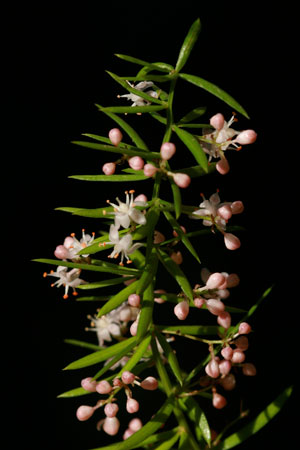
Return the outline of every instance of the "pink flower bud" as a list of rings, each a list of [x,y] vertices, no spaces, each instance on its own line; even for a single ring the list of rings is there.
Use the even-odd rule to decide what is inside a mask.
[[[194,298],[194,304],[197,308],[201,308],[205,302],[205,299],[201,298]]]
[[[210,125],[214,127],[216,130],[220,130],[223,128],[225,120],[224,121],[224,116],[220,113],[218,113],[216,114],[210,118]]]
[[[241,243],[238,237],[237,237],[231,233],[224,233],[224,241],[226,248],[230,250],[234,250],[238,249],[241,245]]]
[[[115,403],[107,403],[104,408],[104,412],[107,417],[115,417],[119,409],[118,405]]]
[[[172,252],[170,256],[171,259],[178,265],[180,265],[183,261],[182,253],[179,251],[175,252]]]
[[[70,236],[67,236],[64,241],[63,245],[68,249],[73,246],[74,242],[74,238]]]
[[[242,201],[233,201],[230,206],[233,215],[234,214],[239,214],[243,212],[244,210],[244,205]]]
[[[106,433],[112,436],[116,435],[118,433],[120,425],[120,423],[117,417],[106,417],[103,424],[103,429],[105,432]]]
[[[110,130],[108,136],[112,144],[116,146],[122,141],[123,137],[122,133],[118,128],[114,128]]]
[[[225,276],[220,273],[216,272],[212,274],[211,274],[207,280],[206,285],[207,288],[210,289],[216,289],[220,287],[226,281]]]
[[[128,428],[134,432],[136,432],[140,429],[141,429],[143,425],[142,426],[142,421],[138,418],[136,417],[131,420],[128,425]]]
[[[243,322],[241,323],[240,323],[238,332],[240,333],[238,334],[249,334],[251,331],[251,327],[248,323],[244,322]]]
[[[115,173],[116,168],[116,164],[113,162],[107,162],[109,163],[105,163],[102,167],[102,171],[103,171],[105,175],[111,175]]]
[[[231,315],[226,311],[225,311],[218,315],[217,320],[218,324],[224,328],[227,329],[231,326]]]
[[[137,294],[131,294],[130,296],[129,294],[128,300],[128,304],[133,307],[138,307],[140,304],[140,300],[141,300],[139,295]]]
[[[223,302],[219,300],[215,299],[210,299],[206,301],[206,303],[207,309],[213,314],[218,316],[219,315],[225,310],[225,306]]]
[[[135,379],[135,375],[129,371],[124,371],[121,376],[123,383],[128,384],[129,384],[133,383]]]
[[[240,363],[244,362],[245,358],[245,356],[244,352],[239,349],[235,349],[233,352],[232,360],[231,358],[232,363]]]
[[[155,296],[154,301],[160,304],[165,302],[166,300],[163,299]],[[164,294],[167,292],[163,289],[158,289],[154,291],[154,294]]]
[[[151,376],[149,376],[143,380],[140,384],[141,387],[146,390],[156,390],[158,387],[158,383],[157,379]]]
[[[119,316],[120,321],[127,322],[129,322],[131,320],[132,316],[132,312],[129,306],[124,308],[120,311]]]
[[[143,169],[144,165],[144,163],[143,159],[139,156],[134,156],[128,159],[128,163],[131,168],[135,170],[139,170]]]
[[[213,398],[212,402],[214,407],[217,409],[221,409],[225,407],[227,403],[227,401],[225,397],[221,395],[216,392],[213,393]]]
[[[179,320],[185,320],[189,313],[189,303],[185,300],[176,305],[174,308],[174,313]]]
[[[219,366],[220,372],[222,375],[226,375],[229,374],[232,365],[230,361],[224,359],[219,362]]]
[[[69,251],[64,245],[60,245],[58,246],[57,246],[54,252],[54,255],[59,259],[68,259],[70,255]]]
[[[163,160],[168,160],[174,155],[176,151],[176,147],[173,143],[169,142],[164,142],[166,143],[163,143],[160,150],[161,156]]]
[[[232,217],[232,211],[230,205],[227,204],[222,206],[217,210],[217,214],[225,220],[227,221],[228,220]]]
[[[247,376],[255,376],[257,372],[256,367],[251,363],[244,363],[242,367],[243,374]]]
[[[236,379],[234,375],[230,373],[223,378],[221,378],[219,382],[224,389],[228,391],[232,390],[235,388],[236,384]]]
[[[107,394],[111,392],[112,388],[112,387],[108,381],[107,380],[103,380],[99,382],[98,382],[96,386],[96,391],[100,394]]]
[[[189,175],[182,173],[174,173],[173,176],[174,181],[178,186],[182,188],[186,188],[190,185],[191,181],[191,179]]]
[[[91,377],[87,377],[87,378],[81,380],[81,386],[87,391],[92,392],[96,392],[96,387],[98,383],[98,382]]]
[[[76,412],[76,416],[78,420],[83,421],[87,420],[92,416],[94,412],[94,408],[90,406],[84,405],[83,405],[79,407]]]
[[[212,378],[217,378],[220,374],[219,364],[215,358],[213,358],[205,367],[205,372]]]
[[[254,130],[248,129],[250,130],[245,130],[238,134],[234,141],[242,145],[251,144],[255,142],[257,138],[257,134]]]
[[[142,194],[139,194],[138,196],[134,198],[134,202],[142,202],[147,203],[148,199],[147,199],[146,195]]]
[[[230,288],[238,286],[240,282],[240,280],[237,274],[233,273],[227,276],[227,287]]]
[[[123,440],[125,440],[129,438],[133,433],[134,435],[134,431],[128,428],[129,429],[126,429],[123,435]]]
[[[223,157],[217,162],[216,167],[216,169],[219,173],[223,175],[228,173],[230,169],[230,167],[228,161],[225,157]]]
[[[154,238],[153,242],[154,244],[158,244],[165,241],[165,236],[160,232],[156,230],[154,232]]]
[[[138,321],[136,320],[131,324],[130,329],[130,333],[132,336],[136,336],[137,332],[138,325]]]
[[[186,234],[186,228],[184,226],[180,226],[181,229],[184,234]],[[178,234],[176,230],[173,230],[173,235],[174,237],[178,237]]]
[[[145,163],[143,170],[144,168],[144,175],[148,177],[152,177],[156,172],[158,169],[153,165],[149,163],[147,163],[146,165]]]
[[[247,350],[249,346],[249,342],[247,337],[245,336],[239,336],[234,342],[234,343],[238,349],[243,351]]]
[[[132,398],[128,398],[126,404],[126,409],[128,413],[136,413],[139,409],[139,402],[136,400]]]
[[[113,379],[113,386],[116,387],[122,387],[122,383],[120,379],[116,377],[116,378]]]
[[[231,360],[231,359],[233,355],[233,350],[229,345],[228,347],[224,347],[221,351],[221,355],[227,360]]]

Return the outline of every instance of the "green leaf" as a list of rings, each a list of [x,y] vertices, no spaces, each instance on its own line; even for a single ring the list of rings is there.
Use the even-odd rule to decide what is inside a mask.
[[[81,301],[106,301],[108,300],[108,296],[84,296],[82,297],[78,297],[77,296],[76,301],[80,302]]]
[[[158,446],[153,449],[154,450],[168,450],[172,449],[173,445],[176,443],[180,436],[180,434],[178,433],[176,434],[167,440],[165,440]]]
[[[170,176],[169,180],[170,182],[173,195],[173,202],[175,210],[176,219],[180,218],[182,205],[181,193],[180,189],[174,181]]]
[[[150,344],[151,340],[151,336],[149,333],[148,335],[144,337],[144,339],[140,342],[139,346],[135,349],[133,356],[129,359],[118,374],[117,377],[120,377],[124,371],[132,371],[136,365],[140,362],[141,359],[144,355]]]
[[[163,335],[157,332],[156,335],[161,346],[163,350],[168,362],[173,373],[179,382],[182,387],[183,384],[183,378],[179,364],[176,356],[172,348]]]
[[[130,182],[144,180],[149,180],[149,178],[144,175],[126,175],[120,174],[122,175],[74,175],[67,177],[70,178],[80,180],[98,182]]]
[[[116,356],[119,352],[127,350],[128,352],[132,347],[133,343],[136,343],[136,337],[134,336],[129,338],[110,346],[103,349],[99,351],[94,352],[73,362],[66,366],[63,370],[75,370],[83,368],[97,364],[97,363],[105,361],[110,358]]]
[[[98,318],[108,313],[119,306],[125,301],[128,299],[128,296],[136,292],[136,290],[139,280],[137,280],[132,283],[124,288],[115,295],[112,297],[110,299],[100,310],[97,316],[97,318]]]
[[[156,152],[147,152],[146,150],[137,148],[136,149],[123,147],[119,146],[114,146],[92,142],[84,141],[72,141],[73,144],[83,147],[102,151],[121,154],[125,154],[129,156],[139,156],[143,158],[151,159],[155,159],[160,158],[160,153]],[[135,108],[129,107],[133,109]]]
[[[141,295],[154,279],[157,269],[158,260],[156,252],[154,248],[153,248],[150,255],[149,260],[146,264],[146,265],[140,278],[137,285],[136,292],[139,295]]]
[[[194,422],[201,432],[201,434],[208,445],[210,446],[211,442],[211,436],[210,427],[204,412],[197,402],[193,397],[189,396],[189,397],[180,398],[179,401],[180,405],[187,414],[190,420]]]
[[[71,398],[80,396],[90,394],[90,393],[91,392],[87,391],[81,387],[79,387],[70,390],[58,395],[57,398]]]
[[[166,218],[170,224],[173,229],[177,232],[178,236],[178,237],[190,252],[198,262],[199,263],[201,263],[198,255],[196,251],[191,243],[189,239],[183,231],[178,223],[169,211],[164,211],[164,214]]]
[[[156,325],[156,328],[162,331],[162,330],[166,332],[171,331],[169,332],[175,331],[182,335],[186,334],[191,335],[199,336],[208,335],[218,335],[218,333],[221,329],[221,327],[212,325],[180,325],[178,326],[174,325],[170,326],[166,325]]]
[[[148,69],[150,69],[164,72],[168,72],[173,71],[174,67],[168,64],[164,63],[150,63],[140,59],[130,56],[122,54],[115,54],[117,57],[124,60],[138,65],[147,66]]]
[[[117,277],[119,278],[115,278],[99,281],[97,281],[92,283],[84,284],[77,286],[78,289],[85,290],[89,290],[94,289],[101,288],[114,285],[121,284],[128,280],[132,279],[132,277]]]
[[[192,302],[193,299],[193,292],[189,282],[185,275],[178,265],[164,252],[160,249],[157,248],[157,252],[162,263],[169,273],[174,277],[184,293]]]
[[[119,442],[103,447],[92,450],[129,450],[136,447],[140,447],[141,443],[151,436],[166,422],[168,418],[171,414],[173,409],[173,397],[169,397],[154,416],[139,430],[132,435],[124,441]]]
[[[175,125],[172,126],[174,130],[178,136],[190,151],[193,155],[195,159],[198,163],[203,169],[207,174],[208,171],[208,163],[206,155],[199,142],[192,134],[187,131],[182,129]]]
[[[231,107],[236,111],[240,113],[244,116],[249,119],[249,117],[247,113],[243,107],[231,96],[223,90],[214,84],[197,76],[183,73],[179,73],[179,77],[207,91],[220,99]]]
[[[243,442],[248,438],[252,436],[256,433],[262,428],[269,423],[270,420],[279,413],[281,409],[291,395],[293,387],[291,386],[287,388],[272,402],[252,421],[248,424],[235,433],[234,433],[225,439],[214,448],[217,450],[227,450],[236,446]]]
[[[113,212],[113,207],[105,207],[101,208],[87,209],[76,207],[59,207],[54,210],[68,212],[74,215],[79,216],[93,218],[97,218],[97,219],[106,217],[106,213],[111,212]]]
[[[207,108],[205,107],[197,107],[199,108],[195,108],[188,113],[183,117],[181,118],[177,124],[178,125],[182,124],[186,124],[190,122],[195,119],[197,119],[204,114],[205,114]],[[207,125],[208,127],[211,125]]]
[[[103,110],[102,106],[98,104],[96,104],[97,108],[103,112],[109,117],[113,120],[125,131],[135,144],[138,148],[143,149],[148,151],[148,148],[146,144],[136,131],[122,118],[112,112],[106,111],[108,110]]]
[[[99,351],[101,348],[97,345],[83,341],[78,340],[74,339],[64,339],[64,342],[68,344],[75,345],[73,346],[78,346],[83,348],[87,348],[92,350]]]
[[[147,445],[157,444],[158,443],[162,443],[174,438],[174,436],[178,434],[179,430],[177,426],[171,430],[163,432],[160,432],[156,434],[151,435],[140,444],[144,447]],[[137,449],[137,446],[132,447]]]
[[[178,59],[176,64],[175,69],[178,72],[183,68],[186,63],[195,44],[198,38],[201,28],[201,23],[199,17],[192,25],[189,30],[187,35],[185,38],[179,53]]]
[[[201,165],[192,166],[187,168],[173,170],[174,173],[184,173],[188,175],[192,178],[194,178],[202,176],[215,172],[216,168],[216,163],[208,163],[208,170],[207,172],[203,169]]]
[[[154,112],[150,114],[152,115],[151,116],[161,123],[163,123],[165,126],[167,122],[167,119],[159,114],[160,113]]]
[[[100,111],[107,112],[109,112],[119,114],[135,114],[150,113],[163,110],[164,109],[166,109],[166,106],[144,105],[146,106],[114,106],[101,108]]]

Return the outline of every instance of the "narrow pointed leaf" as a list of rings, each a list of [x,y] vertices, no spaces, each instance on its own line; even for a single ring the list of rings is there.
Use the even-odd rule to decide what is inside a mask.
[[[204,412],[200,406],[195,399],[191,396],[187,397],[181,398],[179,400],[180,405],[187,414],[190,420],[194,422],[196,426],[200,429],[201,435],[209,446],[211,442],[211,436],[210,427]]]
[[[207,172],[203,169],[201,165],[192,166],[187,168],[173,170],[174,173],[184,173],[188,175],[192,178],[194,178],[207,175],[211,173],[215,172],[216,168],[216,163],[209,163],[208,166],[208,170]]]
[[[101,348],[97,345],[83,341],[78,340],[74,339],[64,339],[64,342],[71,345],[78,346],[83,348],[87,348],[91,350],[99,351]]]
[[[116,277],[118,278],[106,279],[108,280],[97,281],[92,283],[84,284],[77,286],[77,289],[84,290],[88,290],[101,288],[105,287],[110,286],[121,284],[128,280],[132,279],[132,277]]]
[[[181,193],[180,189],[174,181],[173,178],[170,177],[169,179],[171,186],[173,197],[173,201],[175,212],[176,219],[178,219],[180,217],[182,208],[182,204]]]
[[[149,180],[149,178],[144,175],[126,175],[120,174],[122,175],[74,175],[67,177],[69,178],[86,181],[99,182],[130,182],[144,180]]]
[[[198,38],[201,28],[201,23],[199,17],[192,25],[189,30],[187,35],[185,38],[179,53],[178,59],[176,64],[175,69],[178,72],[183,68],[186,63],[195,44]]]
[[[242,106],[230,95],[220,88],[214,84],[204,79],[197,76],[183,73],[179,73],[179,77],[207,91],[220,99],[234,109],[235,111],[240,113],[247,118],[249,118],[248,114]]]
[[[94,352],[69,364],[69,365],[64,368],[64,370],[75,370],[94,365],[100,362],[106,361],[108,359],[115,356],[121,351],[128,350],[132,348],[132,344],[136,342],[136,336],[129,338],[110,346],[103,349],[99,351]]]
[[[293,389],[292,387],[288,387],[272,402],[252,421],[250,423],[228,437],[215,447],[216,450],[227,450],[236,446],[243,442],[250,437],[256,433],[262,428],[269,423],[270,420],[279,413],[281,409],[291,395]]]
[[[161,123],[165,124],[166,126],[167,120],[167,119],[160,114],[156,112],[152,112],[154,113],[151,113],[151,116]]]
[[[113,207],[105,207],[101,208],[87,209],[76,207],[58,207],[54,209],[58,211],[68,212],[74,215],[83,217],[96,218],[105,218],[107,213],[112,212],[113,212]]]
[[[200,117],[204,114],[205,114],[207,108],[205,107],[197,107],[199,108],[195,108],[188,113],[183,117],[181,118],[177,124],[177,125],[182,124],[186,124]],[[209,125],[208,126],[209,128]]]
[[[78,397],[84,395],[91,394],[89,393],[91,392],[87,391],[81,387],[77,387],[79,388],[75,388],[62,393],[57,396],[57,398],[71,398]]]
[[[176,356],[172,348],[165,338],[161,333],[156,333],[156,335],[161,346],[163,350],[168,362],[173,373],[179,382],[182,387],[183,384],[183,378],[179,364]]]
[[[128,55],[120,54],[115,54],[117,57],[126,61],[139,65],[146,66],[150,69],[165,72],[173,71],[174,67],[168,64],[164,63],[150,63],[140,59]]]
[[[186,146],[193,155],[195,159],[198,163],[203,169],[207,174],[208,170],[208,163],[206,155],[199,142],[192,134],[185,130],[175,125],[174,124],[173,128],[176,133],[181,140]]]
[[[83,141],[72,141],[72,143],[82,147],[103,151],[108,152],[121,154],[125,154],[129,156],[139,156],[143,158],[151,159],[160,158],[160,153],[156,152],[147,152],[143,149],[138,149],[129,148],[118,146],[114,146],[105,144],[101,144],[93,142]],[[138,107],[127,107],[133,109]]]
[[[180,434],[178,433],[176,434],[167,440],[165,440],[158,446],[153,449],[154,450],[171,450],[176,442],[177,442],[180,436]]]
[[[146,334],[152,322],[152,318],[154,302],[153,286],[153,282],[151,282],[145,290],[142,303],[141,310],[138,323],[137,336],[139,338]]]
[[[154,106],[156,105],[147,105],[143,106],[117,106],[105,107],[99,110],[105,112],[109,112],[119,114],[135,114],[150,113],[160,111],[167,108],[165,107],[167,106],[160,105]]]
[[[218,335],[219,332],[222,328],[218,326],[210,325],[178,325],[180,326],[172,325],[171,326],[165,325],[156,325],[157,329],[162,330],[166,332],[170,331],[171,332],[173,331],[178,332],[179,335],[185,335],[183,334],[199,336],[212,335]]]
[[[110,299],[100,310],[97,316],[98,318],[108,313],[119,306],[128,299],[128,296],[136,292],[136,290],[139,280],[137,280],[132,283],[124,288],[115,295],[112,297]]]
[[[132,371],[134,368],[140,361],[143,357],[150,344],[151,340],[151,336],[150,334],[146,336],[145,336],[143,340],[140,342],[139,346],[135,349],[134,353],[121,370],[116,377],[120,377],[124,371]]]

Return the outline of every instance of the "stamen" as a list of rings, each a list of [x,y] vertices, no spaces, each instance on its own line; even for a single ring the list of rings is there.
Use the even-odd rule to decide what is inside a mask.
[[[127,260],[127,264],[131,264],[132,262],[132,260]]]
[[[135,192],[136,191],[132,189],[128,192],[131,194],[134,194]]]
[[[110,204],[110,200],[106,200],[106,203]]]
[[[71,237],[75,237],[75,233],[71,233],[71,235],[70,233]]]
[[[47,275],[47,272],[44,272],[43,275],[44,278],[47,277],[48,273]]]
[[[53,283],[49,286],[54,287],[55,285],[55,283]]]
[[[105,215],[106,215],[106,210],[103,210],[102,214]]]
[[[118,259],[119,253],[116,253],[114,256],[115,260],[117,257]]]
[[[123,264],[125,263],[121,262],[118,264],[123,267],[125,265]]]
[[[54,272],[53,268],[51,271],[50,269],[50,274],[53,274]]]
[[[64,294],[63,297],[65,299],[67,299],[68,298],[68,294]]]
[[[78,294],[78,292],[74,291],[72,293],[73,296],[77,296]]]
[[[92,236],[95,236],[95,232],[92,232]]]
[[[240,146],[236,148],[236,151],[240,151],[242,148],[242,146]]]
[[[125,194],[128,195],[128,191],[126,189]]]

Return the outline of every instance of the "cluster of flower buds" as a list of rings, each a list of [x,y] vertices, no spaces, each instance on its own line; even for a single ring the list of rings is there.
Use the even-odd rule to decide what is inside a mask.
[[[100,420],[97,424],[97,427],[100,431],[101,427],[107,434],[114,436],[119,432],[120,422],[117,417],[119,407],[114,396],[119,391],[123,389],[126,395],[126,411],[130,414],[134,414],[138,412],[140,406],[138,401],[133,398],[132,389],[134,385],[139,385],[142,389],[152,391],[157,389],[158,385],[157,379],[151,376],[146,377],[146,378],[140,382],[138,377],[129,371],[124,371],[119,379],[119,377],[114,378],[111,384],[106,380],[97,381],[91,377],[87,377],[81,381],[81,385],[87,392],[96,392],[102,395],[108,395],[107,399],[100,399],[95,406],[82,405],[77,409],[76,414],[77,418],[81,421],[86,421],[94,414],[95,410],[103,406],[104,406],[104,410],[105,418]],[[123,436],[123,439],[125,439],[142,427],[142,422],[136,418],[129,422],[128,427]]]
[[[200,209],[194,211],[190,217],[196,219],[203,219],[203,226],[211,226],[213,231],[215,226],[223,235],[226,248],[230,250],[235,250],[240,247],[241,243],[238,237],[231,233],[226,232],[226,226],[228,221],[233,215],[242,213],[244,210],[244,206],[241,201],[227,202],[221,202],[218,190],[216,193],[212,194],[208,201],[202,193],[203,202],[199,206]]]
[[[228,161],[224,154],[225,150],[231,149],[240,150],[243,145],[251,144],[256,141],[257,135],[255,131],[251,129],[244,130],[240,132],[231,128],[232,123],[237,121],[236,114],[234,113],[230,120],[226,122],[223,115],[220,112],[210,118],[210,124],[216,131],[206,133],[200,137],[201,144],[203,149],[209,156],[209,161],[213,158],[219,159],[216,165],[217,171],[221,174],[226,174],[230,169]]]

